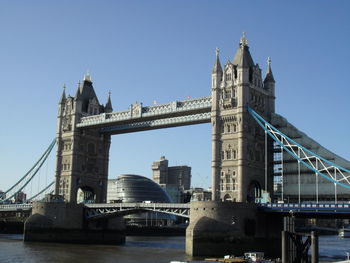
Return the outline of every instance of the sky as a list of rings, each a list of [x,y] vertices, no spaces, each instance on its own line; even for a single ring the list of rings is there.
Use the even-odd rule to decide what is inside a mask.
[[[5,190],[13,184],[34,164],[56,135],[57,109],[63,85],[67,87],[66,92],[74,96],[78,82],[88,70],[100,103],[105,103],[110,90],[114,111],[124,110],[137,101],[147,105],[166,103],[177,100],[210,96],[211,71],[215,57],[215,47],[219,48],[222,65],[232,59],[238,47],[240,37],[245,31],[254,62],[259,64],[265,74],[267,57],[271,57],[273,74],[276,81],[276,112],[282,115],[299,129],[338,155],[350,160],[349,140],[350,120],[350,70],[350,2],[345,0],[276,1],[172,0],[101,0],[50,1],[38,0],[2,0],[0,4],[0,109],[1,113],[0,146],[0,189]],[[207,188],[211,183],[211,135],[210,124],[196,125],[113,136],[110,153],[109,178],[128,173],[152,177],[151,164],[163,155],[169,160],[169,165],[188,165],[192,167],[192,185]],[[47,180],[54,179],[56,154],[52,154],[41,176]]]

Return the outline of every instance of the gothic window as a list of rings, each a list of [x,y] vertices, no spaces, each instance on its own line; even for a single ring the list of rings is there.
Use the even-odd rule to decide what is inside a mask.
[[[231,79],[232,81],[232,77],[231,73],[226,73],[226,80],[230,81]]]
[[[226,99],[231,98],[231,91],[229,90],[225,90],[225,97]]]
[[[251,66],[249,69],[249,82],[252,82],[253,74],[253,70]]]
[[[233,150],[232,154],[233,152],[233,159],[237,159],[237,151],[235,150]]]
[[[223,150],[221,153],[221,159],[224,160],[225,159],[224,156],[225,158],[224,152]]]
[[[233,132],[237,132],[237,125],[235,124],[232,125],[233,131]]]
[[[232,97],[236,97],[236,89],[233,89],[232,92]]]
[[[229,174],[226,174],[225,178],[226,190],[230,191],[231,189],[231,180],[229,179],[231,179]]]
[[[231,150],[227,150],[229,151],[226,151],[226,159],[231,159]]]
[[[227,132],[230,133],[231,132],[231,128],[229,124],[227,126]]]

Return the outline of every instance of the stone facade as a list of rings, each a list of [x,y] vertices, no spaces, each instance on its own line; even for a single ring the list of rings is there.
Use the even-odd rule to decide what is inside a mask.
[[[191,167],[187,166],[173,166],[169,167],[167,159],[163,155],[159,160],[152,163],[153,180],[161,186],[171,197],[174,202],[182,202],[182,195],[185,190],[189,190],[191,186]]]
[[[99,129],[89,128],[79,129],[77,125],[82,117],[113,111],[109,97],[106,106],[100,105],[97,97],[93,88],[90,76],[86,74],[83,83],[79,83],[75,97],[66,96],[64,91],[59,105],[58,116],[57,138],[58,142],[55,193],[63,196],[66,201],[71,202],[106,202],[107,183],[110,140],[110,135],[106,134],[100,134]]]
[[[233,60],[226,63],[223,70],[219,60],[219,53],[217,49],[215,64],[212,73],[212,111],[211,115],[212,131],[212,199],[217,200],[243,202],[250,202],[261,195],[261,191],[265,186],[265,173],[272,175],[272,167],[271,163],[273,154],[271,140],[265,137],[262,129],[248,113],[247,106],[251,107],[269,121],[274,110],[275,98],[275,82],[272,73],[269,59],[266,77],[262,80],[262,72],[258,65],[253,62],[245,35],[240,40],[239,47]],[[267,181],[267,190],[272,192],[272,176]]]

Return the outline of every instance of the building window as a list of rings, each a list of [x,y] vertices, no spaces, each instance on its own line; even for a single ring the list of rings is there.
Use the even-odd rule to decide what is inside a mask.
[[[227,125],[227,132],[230,133],[231,131],[231,126],[229,125]]]
[[[227,151],[226,152],[226,159],[231,159],[231,151],[229,150]]]
[[[231,73],[226,73],[226,80],[228,81],[232,80],[232,76]]]
[[[231,98],[231,91],[229,90],[225,90],[225,99]]]
[[[221,159],[224,160],[224,151],[222,151],[221,154]]]
[[[233,132],[237,132],[237,125],[235,124],[232,125],[233,131]]]
[[[237,159],[237,151],[235,150],[233,150],[233,159]]]

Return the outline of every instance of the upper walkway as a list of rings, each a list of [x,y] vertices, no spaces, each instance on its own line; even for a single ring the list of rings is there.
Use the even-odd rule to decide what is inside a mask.
[[[133,104],[127,109],[129,110],[109,113],[104,113],[97,115],[82,117],[76,127],[85,128],[93,127],[101,129],[101,132],[115,134],[147,130],[180,126],[210,122],[211,112],[211,96],[189,100],[181,101],[175,101],[165,104],[143,107],[142,103]]]

